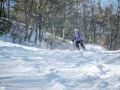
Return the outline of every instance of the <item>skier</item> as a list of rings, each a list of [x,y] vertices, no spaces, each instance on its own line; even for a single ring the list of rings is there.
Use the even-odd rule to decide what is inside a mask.
[[[73,37],[72,42],[76,44],[75,45],[79,51],[80,48],[79,43],[84,50],[85,50],[85,45],[84,47],[83,41],[81,36],[81,32],[77,29],[75,29],[73,35]]]

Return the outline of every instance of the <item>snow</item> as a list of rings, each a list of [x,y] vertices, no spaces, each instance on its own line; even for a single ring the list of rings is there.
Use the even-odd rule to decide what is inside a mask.
[[[0,90],[120,90],[120,51],[108,51],[101,47],[96,45],[86,45],[87,50],[86,51],[80,50],[81,51],[74,50],[76,51],[64,50],[56,50],[58,49],[53,50],[41,49],[30,47],[14,44],[7,42],[1,41],[0,39]]]

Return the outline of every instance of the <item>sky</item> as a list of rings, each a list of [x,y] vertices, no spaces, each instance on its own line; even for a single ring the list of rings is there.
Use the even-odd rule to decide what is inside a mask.
[[[114,1],[114,3],[118,0],[101,0],[101,1],[103,5],[104,7],[104,5],[108,5],[109,3],[113,3]]]

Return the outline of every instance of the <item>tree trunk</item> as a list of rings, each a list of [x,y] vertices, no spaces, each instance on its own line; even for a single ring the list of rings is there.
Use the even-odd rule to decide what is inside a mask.
[[[28,7],[27,9],[28,5],[28,1],[30,0],[24,0],[24,10],[25,22],[26,26],[25,24],[25,36],[24,40],[26,41],[28,38],[28,27],[29,29],[28,20]]]

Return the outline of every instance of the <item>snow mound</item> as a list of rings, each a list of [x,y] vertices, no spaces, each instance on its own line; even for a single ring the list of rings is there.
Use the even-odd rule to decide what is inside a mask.
[[[86,51],[82,50],[78,51],[78,50],[73,51],[67,50],[53,50],[41,49],[30,47],[14,44],[8,42],[0,41],[0,90],[120,90],[120,51],[108,51],[103,48],[99,46],[93,45],[86,45],[87,50]]]

